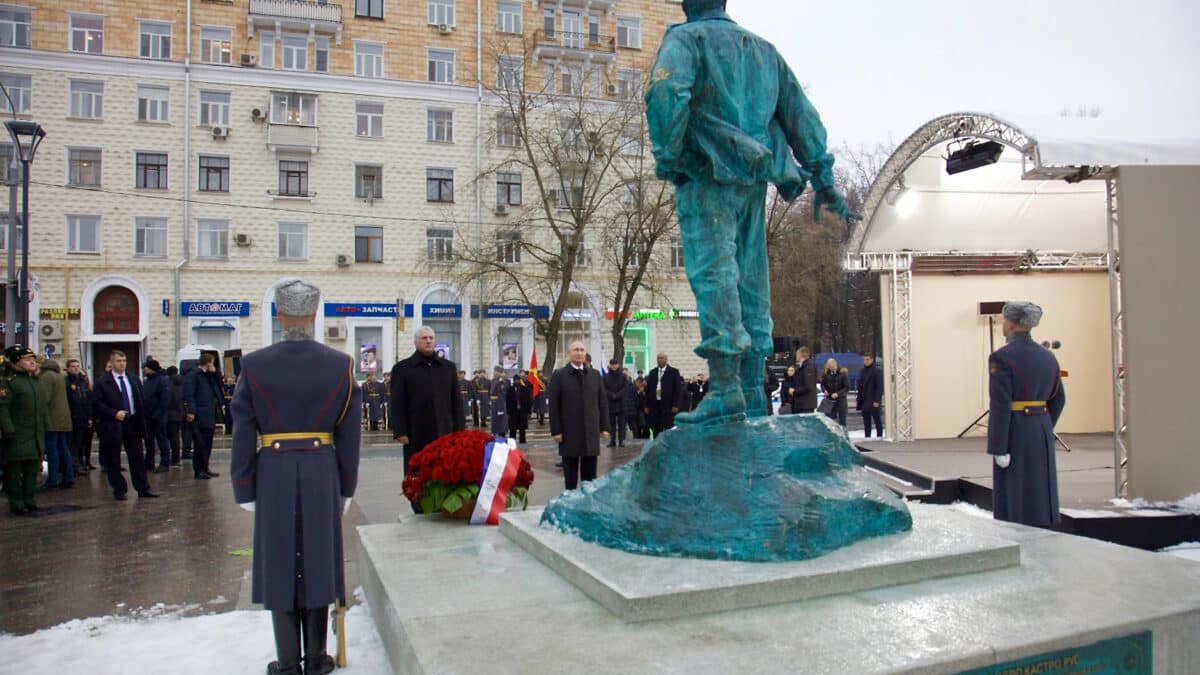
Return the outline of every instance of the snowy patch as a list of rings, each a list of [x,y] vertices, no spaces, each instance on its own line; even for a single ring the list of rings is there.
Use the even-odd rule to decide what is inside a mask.
[[[180,614],[197,605],[170,606],[160,603],[150,608],[139,608],[128,615],[78,619],[28,635],[16,636],[0,633],[0,674],[49,673],[56,675],[94,675],[100,663],[106,675],[143,675],[147,673],[170,673],[174,675],[261,675],[275,658],[270,613],[262,610],[239,611],[182,618]],[[361,603],[349,609],[346,618],[348,668],[336,671],[341,675],[389,675],[393,673],[360,587],[354,593]],[[329,653],[336,649],[336,635],[329,631]]]
[[[968,503],[959,501],[952,504],[947,508],[972,516],[989,519],[993,519],[993,514],[989,511],[983,509]]]
[[[1200,515],[1200,493],[1196,493],[1176,502],[1152,502],[1139,497],[1131,500],[1119,498],[1110,499],[1109,503],[1118,508],[1169,511],[1173,513],[1183,513],[1195,515]]]
[[[1196,561],[1200,561],[1200,542],[1184,542],[1179,544],[1161,549],[1160,552]]]

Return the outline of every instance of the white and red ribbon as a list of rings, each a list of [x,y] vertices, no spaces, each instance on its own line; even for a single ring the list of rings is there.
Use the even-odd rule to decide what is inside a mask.
[[[517,448],[516,439],[498,437],[485,447],[484,469],[477,501],[469,522],[473,525],[484,524],[497,525],[500,514],[504,512],[508,495],[514,485],[521,462],[524,458],[523,452]]]

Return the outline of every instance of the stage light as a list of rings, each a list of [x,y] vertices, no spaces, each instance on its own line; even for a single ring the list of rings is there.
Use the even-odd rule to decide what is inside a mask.
[[[946,173],[952,175],[996,163],[1003,152],[1003,145],[995,141],[989,141],[982,143],[974,141],[968,141],[960,148],[949,153],[946,159]]]

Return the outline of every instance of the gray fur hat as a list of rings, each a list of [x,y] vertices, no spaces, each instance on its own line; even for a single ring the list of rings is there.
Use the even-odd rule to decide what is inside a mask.
[[[1024,327],[1032,328],[1038,326],[1043,313],[1042,307],[1032,302],[1020,300],[1014,300],[1006,303],[1003,308],[1002,313],[1005,318]]]
[[[277,314],[281,315],[302,317],[316,314],[319,307],[320,292],[317,287],[301,279],[296,278],[283,281],[277,286],[275,292],[275,302]]]

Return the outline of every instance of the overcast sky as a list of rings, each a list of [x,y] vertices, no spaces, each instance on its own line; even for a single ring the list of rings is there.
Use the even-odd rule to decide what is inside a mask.
[[[1051,115],[1081,105],[1100,106],[1104,118],[1151,120],[1160,116],[1200,120],[1200,0],[729,0],[729,12],[736,21],[774,42],[808,90],[828,130],[830,145],[900,142],[923,123],[945,113],[964,110]]]

